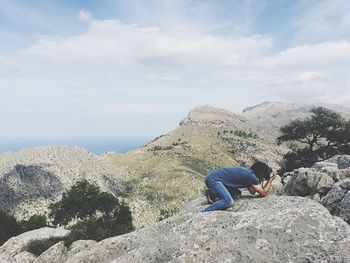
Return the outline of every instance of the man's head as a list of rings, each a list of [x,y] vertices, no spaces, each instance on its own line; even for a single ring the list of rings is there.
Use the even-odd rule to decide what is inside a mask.
[[[254,173],[261,181],[265,180],[269,180],[270,179],[270,175],[272,172],[272,168],[265,164],[266,163],[259,162],[255,162],[251,167],[251,171],[252,169]]]

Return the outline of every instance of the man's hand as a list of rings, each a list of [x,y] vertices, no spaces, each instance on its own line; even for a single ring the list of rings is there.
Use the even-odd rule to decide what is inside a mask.
[[[260,193],[258,194],[263,197],[267,196],[269,191],[271,187],[272,182],[276,179],[276,175],[274,173],[267,182],[265,186],[263,187],[260,185],[252,185],[252,190],[254,190],[254,192]],[[251,189],[247,189],[252,193]]]
[[[276,175],[274,173],[272,177],[271,176],[269,180],[273,181],[274,180],[276,179]]]

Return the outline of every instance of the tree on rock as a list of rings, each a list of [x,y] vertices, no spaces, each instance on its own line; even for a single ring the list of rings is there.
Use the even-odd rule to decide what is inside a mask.
[[[294,141],[298,142],[300,146],[292,152],[287,153],[284,157],[285,161],[285,165],[280,172],[285,172],[293,170],[300,167],[311,167],[316,162],[328,159],[337,154],[350,154],[350,121],[346,121],[340,114],[322,107],[312,108],[311,111],[312,115],[304,120],[295,120],[280,128],[281,134],[277,139],[278,143],[280,144],[287,141]]]
[[[55,225],[67,225],[72,222],[77,222],[70,227],[80,239],[89,239],[100,240],[109,237],[129,232],[133,230],[131,213],[129,208],[125,203],[121,202],[113,195],[109,193],[101,191],[99,187],[91,184],[88,181],[84,180],[78,182],[74,185],[67,192],[63,193],[61,200],[55,203],[50,205],[50,216],[53,218],[52,223]]]

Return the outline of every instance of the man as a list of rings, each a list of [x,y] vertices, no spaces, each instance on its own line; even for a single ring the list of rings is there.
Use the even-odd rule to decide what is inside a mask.
[[[208,212],[211,211],[220,210],[224,210],[232,206],[233,206],[234,200],[227,188],[233,188],[237,189],[246,187],[251,194],[259,193],[258,194],[263,197],[267,196],[269,191],[271,187],[272,182],[275,178],[274,174],[271,178],[272,169],[264,163],[260,162],[255,162],[251,168],[239,167],[226,167],[219,169],[213,171],[209,173],[205,180],[205,182],[210,192],[212,192],[218,199],[211,205],[202,211]],[[267,180],[267,184],[263,187],[260,183],[265,180]]]

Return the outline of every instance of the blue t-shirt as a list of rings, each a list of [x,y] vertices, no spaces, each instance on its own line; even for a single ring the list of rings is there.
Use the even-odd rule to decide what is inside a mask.
[[[259,180],[252,170],[244,167],[224,167],[210,172],[206,179],[206,180],[210,179],[221,182],[225,185],[232,187],[237,188],[247,187],[253,185],[257,185],[260,183]]]

